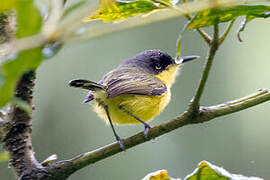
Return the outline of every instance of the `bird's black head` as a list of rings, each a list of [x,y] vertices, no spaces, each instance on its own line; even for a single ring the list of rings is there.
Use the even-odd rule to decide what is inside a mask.
[[[175,60],[169,55],[159,50],[147,50],[139,54],[128,59],[121,63],[120,66],[129,66],[129,67],[133,66],[142,69],[140,70],[144,70],[147,72],[151,74],[158,74],[163,71],[169,66],[173,64],[176,64]]]

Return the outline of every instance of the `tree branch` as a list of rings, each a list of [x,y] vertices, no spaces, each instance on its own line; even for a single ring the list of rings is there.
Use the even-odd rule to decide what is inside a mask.
[[[190,116],[190,113],[186,111],[181,115],[167,122],[161,124],[150,129],[148,135],[148,139],[145,138],[143,132],[138,133],[134,135],[123,140],[126,149],[128,149],[143,143],[167,133],[174,130],[187,125],[192,124],[203,123],[211,120],[215,118],[243,110],[270,100],[270,90],[263,90],[253,94],[236,100],[213,106],[207,107],[200,107],[199,112],[196,116]],[[84,153],[77,156],[71,159],[58,162],[48,165],[47,170],[50,173],[57,173],[61,175],[69,173],[69,175],[82,168],[86,166],[102,160],[120,152],[122,152],[122,150],[117,142],[113,143],[93,151]]]

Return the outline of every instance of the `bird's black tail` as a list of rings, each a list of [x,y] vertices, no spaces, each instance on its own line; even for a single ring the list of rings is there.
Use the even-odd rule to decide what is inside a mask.
[[[72,80],[69,82],[69,86],[77,88],[80,88],[93,91],[100,90],[105,90],[105,87],[104,86],[94,82],[88,80],[78,79],[76,80]]]

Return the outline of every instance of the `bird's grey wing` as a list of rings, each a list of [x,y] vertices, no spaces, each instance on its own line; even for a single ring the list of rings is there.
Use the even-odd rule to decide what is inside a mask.
[[[108,93],[108,98],[112,98],[116,96],[125,94],[144,95],[149,95],[147,96],[156,95],[161,95],[167,91],[167,89],[164,83],[157,78],[149,74],[147,74],[137,69],[131,68],[119,68],[109,73],[104,77],[102,81],[101,81],[103,85],[105,85],[107,93]]]

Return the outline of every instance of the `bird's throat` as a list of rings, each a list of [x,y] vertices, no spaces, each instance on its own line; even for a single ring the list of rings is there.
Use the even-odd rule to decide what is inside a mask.
[[[168,67],[168,68],[157,75],[154,76],[158,78],[169,88],[170,88],[175,81],[176,76],[178,75],[179,66],[178,64],[174,64]]]

